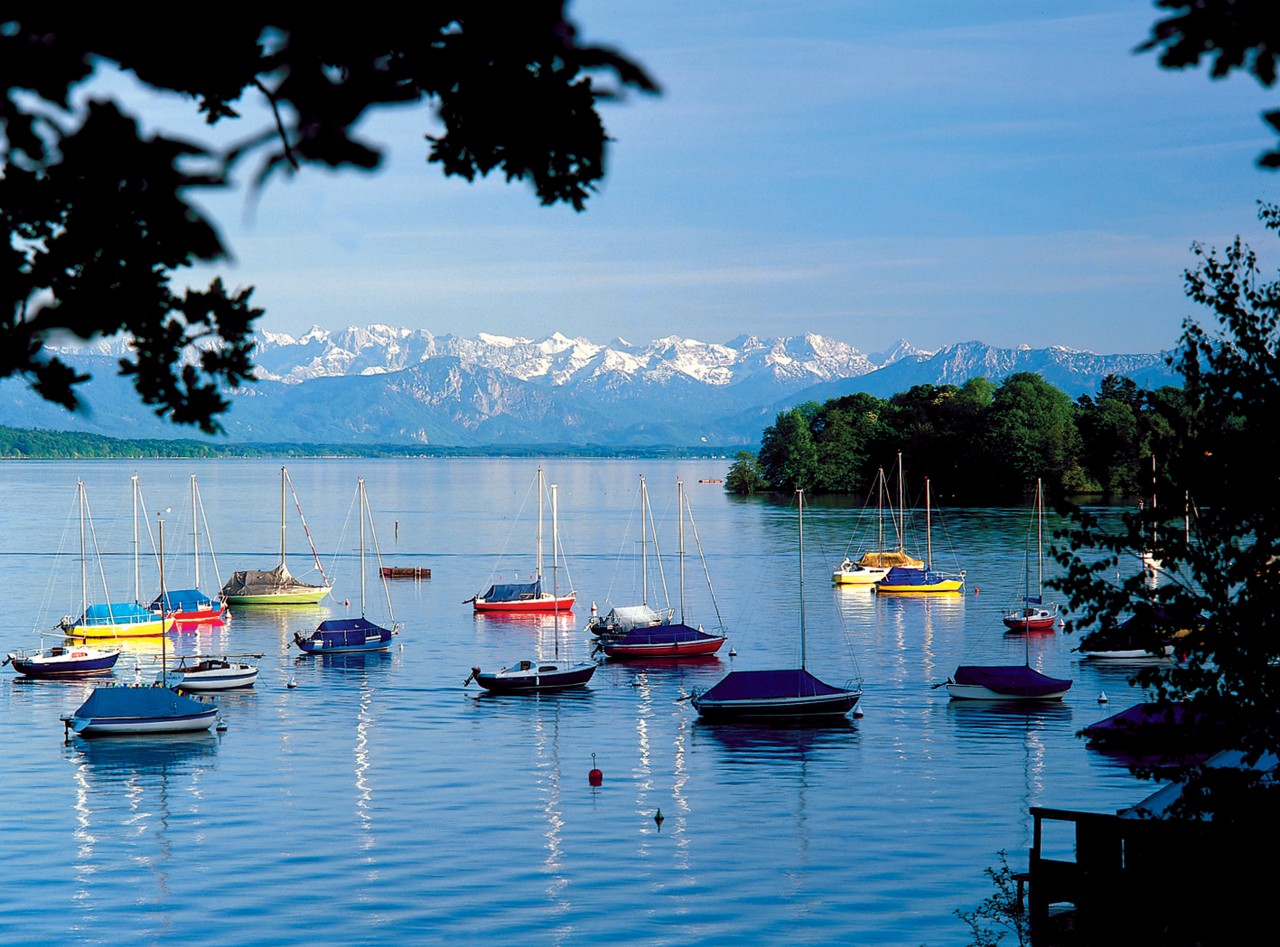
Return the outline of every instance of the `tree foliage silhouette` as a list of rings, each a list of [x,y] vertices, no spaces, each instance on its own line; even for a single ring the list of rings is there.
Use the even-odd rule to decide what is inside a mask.
[[[0,13],[0,378],[21,375],[46,399],[76,409],[76,386],[86,380],[44,347],[60,332],[86,339],[128,332],[134,352],[120,364],[143,400],[162,416],[212,432],[227,405],[218,388],[243,383],[251,369],[251,327],[262,311],[250,304],[251,289],[229,291],[218,278],[202,291],[174,291],[174,272],[198,263],[218,263],[230,255],[214,224],[191,199],[202,189],[228,187],[233,172],[253,161],[253,187],[309,166],[372,171],[382,160],[380,147],[360,137],[357,125],[373,109],[425,101],[431,103],[444,133],[426,134],[428,162],[469,181],[492,172],[530,183],[539,202],[582,209],[603,174],[607,136],[596,106],[629,90],[658,91],[641,67],[610,48],[582,44],[561,0],[503,4],[456,0],[363,16],[168,9],[146,28],[111,8]],[[140,131],[139,118],[91,84],[97,70],[122,70],[153,89],[178,95],[210,124],[240,120],[243,98],[254,95],[266,103],[273,120],[228,148]]]

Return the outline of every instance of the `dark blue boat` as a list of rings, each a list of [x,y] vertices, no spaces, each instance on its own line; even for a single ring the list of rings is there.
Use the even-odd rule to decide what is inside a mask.
[[[800,629],[801,659],[799,668],[746,671],[732,671],[707,691],[692,693],[691,702],[702,718],[713,721],[805,720],[815,722],[842,720],[855,707],[861,696],[861,688],[853,683],[840,687],[823,682],[806,670],[806,634],[804,600],[803,490],[797,490],[800,605]]]
[[[305,636],[300,632],[295,632],[294,641],[303,652],[315,654],[333,654],[386,651],[390,649],[391,639],[399,632],[392,614],[392,628],[383,627],[368,620],[365,616],[366,589],[364,563],[365,553],[365,527],[367,518],[372,530],[372,516],[368,506],[364,478],[358,478],[357,492],[360,514],[360,618],[322,620],[311,635]],[[386,576],[380,572],[384,590],[386,590]],[[387,599],[388,613],[392,609],[389,593]],[[377,551],[377,538],[374,532],[373,541]],[[377,560],[381,561],[380,549]]]
[[[302,632],[295,632],[295,643],[303,652],[331,654],[364,651],[384,651],[390,648],[395,631],[378,625],[361,617],[350,619],[334,619],[322,621],[311,635],[304,637]]]
[[[828,685],[803,668],[732,672],[708,690],[694,695],[691,701],[701,716],[708,720],[757,720],[795,718],[815,720],[843,718],[855,707],[861,695],[859,688]]]
[[[1026,665],[1009,665],[1005,666],[960,666],[946,685],[951,697],[960,699],[1028,701],[1042,701],[1061,700],[1074,682],[1067,679],[1056,679],[1043,674]]]

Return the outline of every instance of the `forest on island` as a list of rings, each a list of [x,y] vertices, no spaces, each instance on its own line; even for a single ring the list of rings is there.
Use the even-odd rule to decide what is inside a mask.
[[[819,404],[811,401],[781,413],[763,433],[759,453],[739,452],[726,478],[726,489],[733,493],[788,492],[800,487],[813,492],[867,494],[880,467],[890,471],[901,451],[912,480],[929,476],[935,495],[966,502],[1017,502],[1033,492],[1038,478],[1050,494],[1061,497],[1087,495],[1126,496],[1146,492],[1151,481],[1151,457],[1162,455],[1186,417],[1187,403],[1181,388],[1140,389],[1130,378],[1113,375],[1104,378],[1095,394],[1074,399],[1035,373],[1013,373],[999,385],[979,376],[959,385],[920,385],[886,399],[858,392]]]

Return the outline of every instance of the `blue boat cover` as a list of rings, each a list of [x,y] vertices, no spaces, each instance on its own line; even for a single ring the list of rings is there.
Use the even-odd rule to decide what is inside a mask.
[[[152,609],[160,608],[163,600],[165,612],[173,611],[186,612],[211,609],[217,603],[209,596],[196,589],[167,590],[162,596],[158,596],[151,604]]]
[[[649,627],[635,628],[622,636],[610,639],[609,643],[615,645],[651,645],[685,643],[700,641],[716,637],[684,624],[670,624]]]
[[[188,697],[162,686],[107,686],[95,688],[89,697],[75,713],[74,717],[95,719],[112,718],[139,718],[143,719],[168,718],[205,713],[215,708],[215,705]]]
[[[383,641],[391,641],[392,631],[360,617],[351,619],[334,619],[322,621],[317,627],[310,640],[323,639],[327,647],[363,645],[370,637],[376,637]]]
[[[946,580],[948,577],[934,571],[925,569],[893,567],[880,582],[887,586],[912,586],[933,585]]]
[[[845,693],[845,689],[826,684],[805,670],[797,668],[779,670],[733,671],[700,696],[701,702],[760,700],[777,698],[834,695]]]
[[[88,606],[82,619],[78,624],[88,626],[118,624],[131,624],[157,620],[159,616],[138,604],[131,603],[106,603],[92,604]]]
[[[537,579],[531,582],[513,583],[500,583],[492,585],[481,597],[486,602],[512,602],[538,598],[542,595],[541,579]]]
[[[1069,680],[1051,678],[1025,665],[1021,666],[959,666],[954,676],[954,683],[964,685],[981,686],[997,693],[1012,696],[1034,698],[1070,688],[1073,682]]]

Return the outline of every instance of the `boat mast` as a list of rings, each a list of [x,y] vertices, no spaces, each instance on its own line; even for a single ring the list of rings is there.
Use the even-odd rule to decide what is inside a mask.
[[[678,551],[680,580],[680,617],[681,624],[685,624],[685,559],[684,520],[685,498],[683,481],[677,478],[678,494],[678,535],[679,547]]]
[[[286,469],[283,465],[281,469],[280,508],[280,529],[281,567],[285,565],[286,542],[285,499],[286,483],[287,473]]]
[[[1041,478],[1037,478],[1037,492],[1036,496],[1037,514],[1037,555],[1038,577],[1038,597],[1041,601],[1037,604],[1043,604],[1043,567],[1042,534],[1043,507],[1042,484]]]
[[[365,481],[361,476],[358,480],[360,511],[360,595],[361,615],[362,619],[365,614],[366,580],[365,571],[365,518],[366,506]]]
[[[905,534],[905,510],[904,477],[902,461],[902,452],[898,451],[898,460],[899,499],[897,533],[899,554],[905,554],[904,538]]]
[[[163,618],[166,599],[164,572],[164,553],[163,518],[157,512],[159,537],[159,574],[161,610],[162,668],[161,682],[168,687],[167,672],[167,636]]]
[[[138,477],[136,474],[131,477],[133,498],[133,522],[134,584],[134,603],[140,603],[139,549],[138,506]]]
[[[931,518],[930,480],[927,476],[925,479],[926,503],[926,570],[932,570]]]
[[[800,612],[801,670],[806,668],[806,630],[804,584],[804,561],[803,557],[804,547],[803,518],[804,492],[802,488],[797,490],[798,504],[798,521],[799,525],[798,534],[799,566]]]
[[[87,557],[85,527],[85,514],[86,498],[83,480],[78,480],[81,559],[82,587],[82,616],[87,617]]]
[[[537,547],[536,572],[536,578],[540,581],[542,577],[543,539],[543,471],[540,465],[537,470],[538,514]],[[553,526],[553,546],[554,544],[554,524]],[[555,564],[553,551],[553,570]]]
[[[553,638],[555,659],[558,663],[558,636],[559,621],[558,610],[559,606],[558,585],[558,523],[557,484],[550,484],[552,519],[553,567]],[[541,505],[541,468],[539,468],[540,487],[539,494]],[[541,516],[539,522],[541,527]]]
[[[882,466],[878,470],[878,537],[877,550],[881,557],[876,563],[877,566],[883,567],[883,552],[884,548],[883,535],[883,513],[886,488],[885,477]]]
[[[198,536],[198,505],[196,479],[196,475],[191,475],[192,505],[193,541],[194,563],[194,587],[198,590],[200,586]]]
[[[640,475],[641,509],[642,533],[642,605],[647,608],[647,533],[646,510],[648,501],[646,481],[644,475]]]

